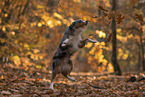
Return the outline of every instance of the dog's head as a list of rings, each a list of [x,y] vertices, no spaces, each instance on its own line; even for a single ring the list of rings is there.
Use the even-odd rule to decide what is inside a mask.
[[[76,34],[74,35],[79,34],[80,34],[85,31],[85,27],[87,26],[88,22],[89,21],[84,21],[80,19],[78,20],[77,20],[73,22],[72,23],[69,27],[70,30],[74,30],[70,33],[72,34]]]

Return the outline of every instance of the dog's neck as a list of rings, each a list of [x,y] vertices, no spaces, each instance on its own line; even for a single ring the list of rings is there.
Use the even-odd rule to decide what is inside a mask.
[[[75,30],[74,33],[75,36],[81,36],[81,34],[86,30],[83,28],[79,28]]]

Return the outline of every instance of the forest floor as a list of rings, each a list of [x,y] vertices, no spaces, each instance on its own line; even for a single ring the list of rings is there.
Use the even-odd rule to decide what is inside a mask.
[[[116,76],[112,74],[108,73],[90,73],[92,72],[86,73],[77,73],[73,72],[72,71],[71,76],[77,80],[76,82],[72,82],[68,80],[61,75],[58,75],[54,83],[54,90],[49,90],[51,72],[33,71],[26,71],[22,69],[8,68],[0,68],[0,97],[45,97],[56,96],[67,97],[71,96],[80,97],[109,97],[107,96],[116,97],[141,97],[145,97],[145,78],[144,80],[145,73],[133,73],[135,74],[128,73],[124,73],[123,76]]]

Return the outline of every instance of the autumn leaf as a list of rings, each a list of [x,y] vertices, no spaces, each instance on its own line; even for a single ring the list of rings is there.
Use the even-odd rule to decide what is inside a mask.
[[[112,38],[112,33],[109,33],[111,34],[107,37],[106,42],[106,43],[110,41]]]
[[[123,21],[124,17],[122,14],[117,14],[116,20],[117,24],[119,24]]]
[[[140,14],[135,13],[135,18],[142,22],[143,22],[143,16]]]
[[[107,13],[108,10],[104,8],[104,7],[100,5],[101,6],[98,6],[102,11],[106,11]]]

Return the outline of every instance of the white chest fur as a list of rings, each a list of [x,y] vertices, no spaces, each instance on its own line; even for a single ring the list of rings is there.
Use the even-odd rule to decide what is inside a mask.
[[[78,46],[81,40],[81,35],[76,35],[78,36],[72,36],[72,41],[71,46],[72,44],[72,49],[75,51],[79,49],[79,47]]]
[[[81,40],[81,33],[82,33],[86,30],[83,28],[79,28],[75,30],[74,35],[70,35],[69,38],[68,37],[65,41],[64,39],[62,46],[64,47],[68,45],[71,45],[72,47],[70,50],[73,52],[77,51],[79,48],[78,46]]]
[[[68,36],[70,37],[63,41],[62,47],[63,46],[70,45],[73,46],[69,49],[73,52],[74,52],[78,50],[80,48],[78,46],[81,40],[81,35],[78,35],[74,36]]]

